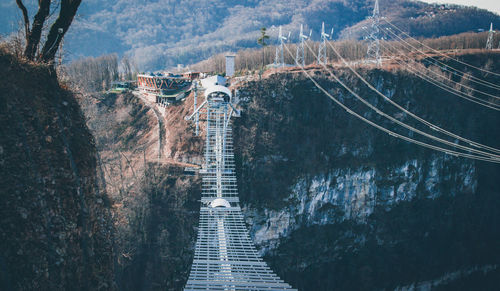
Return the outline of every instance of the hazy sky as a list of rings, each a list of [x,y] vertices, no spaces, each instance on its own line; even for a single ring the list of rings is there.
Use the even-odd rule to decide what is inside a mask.
[[[444,0],[446,1],[438,0],[421,0],[421,1],[429,3],[448,3],[464,5],[471,6],[475,6],[492,11],[500,15],[500,1],[498,0]]]

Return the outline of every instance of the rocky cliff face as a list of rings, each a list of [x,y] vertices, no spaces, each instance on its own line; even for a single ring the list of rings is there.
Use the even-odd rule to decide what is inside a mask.
[[[496,165],[450,156],[412,145],[369,127],[335,105],[298,71],[292,70],[241,83],[238,88],[243,116],[234,119],[234,142],[240,196],[250,233],[261,253],[279,275],[299,290],[421,290],[427,288],[450,290],[493,290],[499,273],[500,205],[498,180],[500,168]],[[161,126],[143,101],[129,94],[104,96],[91,104],[84,105],[90,126],[97,138],[108,183],[107,188],[114,201],[113,213],[118,237],[116,245],[117,283],[123,290],[179,290],[185,285],[194,250],[200,190],[199,179],[185,176],[180,162],[201,162],[203,138],[193,137],[193,127],[183,119],[192,109],[192,95],[185,101],[167,108]],[[395,66],[382,69],[360,68],[361,73],[382,92],[420,116],[453,132],[494,147],[500,147],[500,137],[488,129],[500,122],[498,114],[447,94]],[[330,92],[361,114],[403,134],[409,133],[397,128],[358,103],[323,70],[311,67],[310,72]],[[420,129],[425,129],[381,100],[344,68],[334,67],[336,71],[346,83],[379,108]],[[489,65],[488,70],[500,70],[499,57],[495,55],[477,53],[462,57],[469,63]],[[162,147],[158,152],[158,138],[163,136]],[[491,76],[484,75],[492,82],[500,81]]]
[[[71,93],[61,88],[54,73],[47,67],[25,64],[6,54],[0,52],[0,232],[0,290],[113,290],[113,234],[109,201],[98,172],[95,146],[79,107]]]
[[[249,206],[245,209],[248,224],[252,226],[251,231],[254,235],[254,241],[261,249],[261,253],[265,254],[279,246],[281,241],[302,227],[318,226],[340,223],[350,220],[359,223],[364,223],[377,207],[384,207],[388,212],[395,205],[405,201],[411,201],[415,199],[434,199],[443,195],[454,195],[458,193],[474,193],[478,187],[475,178],[475,168],[469,163],[460,166],[456,173],[441,173],[448,159],[442,158],[434,158],[428,163],[415,160],[405,162],[390,169],[389,178],[375,168],[360,168],[356,169],[336,168],[311,177],[300,177],[297,182],[290,187],[290,195],[286,198],[286,206],[279,209],[257,208]],[[438,185],[441,183],[456,184],[451,193],[443,191]]]
[[[265,257],[282,277],[300,290],[364,290],[404,288],[411,290],[421,282],[432,281],[435,288],[452,289],[462,285],[486,290],[494,286],[500,260],[497,241],[500,237],[497,195],[500,189],[495,181],[500,175],[500,166],[454,157],[420,148],[394,138],[367,126],[336,106],[299,72],[272,75],[258,82],[251,82],[239,89],[244,108],[242,117],[235,121],[235,148],[241,195],[251,235]],[[485,129],[500,122],[498,115],[438,90],[400,69],[361,69],[364,76],[382,92],[424,118],[461,135],[496,147],[500,145],[500,137]],[[311,69],[310,73],[330,92],[364,116],[396,130],[394,126],[371,113],[346,92],[323,70]],[[346,70],[335,68],[335,72],[359,93],[380,108],[406,122],[418,127],[408,116],[396,112],[389,104],[380,100]],[[500,66],[497,56],[479,55],[466,56],[470,62],[487,63],[497,70]],[[490,76],[482,76],[494,82],[499,81]]]
[[[203,141],[198,137],[194,137],[183,117],[187,112],[187,104],[183,103],[167,108],[165,117],[145,100],[130,93],[121,94],[85,95],[79,101],[85,113],[89,127],[95,136],[106,183],[106,189],[113,203],[112,212],[116,239],[114,247],[115,273],[115,280],[119,290],[181,290],[189,273],[189,267],[192,261],[199,211],[200,180],[196,177],[184,175],[184,162],[200,161]]]

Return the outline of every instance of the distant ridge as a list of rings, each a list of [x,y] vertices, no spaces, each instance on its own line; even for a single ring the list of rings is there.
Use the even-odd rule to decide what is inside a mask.
[[[373,0],[288,0],[270,0],[266,1],[248,0],[215,0],[177,1],[161,0],[157,1],[149,0],[142,1],[116,0],[104,1],[90,0],[82,2],[79,16],[68,34],[65,46],[70,59],[88,56],[95,56],[115,52],[132,56],[141,70],[152,70],[184,64],[195,63],[219,52],[257,46],[256,40],[261,27],[267,27],[272,41],[276,41],[277,27],[282,24],[284,31],[292,31],[292,42],[296,41],[296,35],[301,23],[308,29],[313,29],[312,40],[319,40],[318,32],[324,20],[328,27],[334,26],[334,38],[363,38],[362,29],[373,7]],[[500,20],[497,14],[485,10],[463,6],[428,4],[420,1],[400,0],[380,0],[381,15],[386,17],[415,36],[434,37],[488,28],[491,21],[495,27],[500,27]],[[15,2],[0,4],[0,32],[9,34],[15,26],[17,10]]]

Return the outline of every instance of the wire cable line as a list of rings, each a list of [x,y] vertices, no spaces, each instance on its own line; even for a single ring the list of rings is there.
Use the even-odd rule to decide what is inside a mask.
[[[317,88],[325,94],[333,101],[345,110],[350,114],[354,116],[368,124],[378,129],[387,133],[392,136],[415,144],[451,155],[469,158],[472,159],[479,160],[496,163],[500,163],[500,159],[498,158],[485,157],[480,155],[469,154],[448,149],[433,145],[399,134],[373,122],[353,111],[349,107],[345,105],[333,96],[318,83],[304,68],[305,67],[299,65],[299,67],[304,74],[314,83]],[[332,75],[336,80],[340,84],[349,92],[356,97],[357,94],[334,75]],[[294,59],[293,55],[288,48],[285,48],[290,56]]]
[[[467,94],[442,82],[437,81],[421,72],[417,69],[410,66],[405,62],[395,59],[396,62],[402,66],[406,67],[406,69],[424,80],[452,94],[467,100],[486,107],[500,112],[500,106],[496,104]]]
[[[432,84],[436,85],[444,90],[457,96],[478,104],[489,108],[500,112],[500,105],[468,94],[449,85],[443,82],[440,82],[423,73],[417,69],[412,67],[408,63],[395,59],[394,59],[397,63],[401,65],[406,67],[408,71],[409,71]],[[387,49],[388,46],[395,47],[387,43],[382,44],[383,48]]]
[[[443,76],[427,67],[424,66],[419,69],[417,68],[420,72],[422,70],[427,71],[437,76],[446,81],[449,81],[455,84],[471,90],[480,92],[483,94],[487,95],[492,98],[500,100],[500,97],[493,95],[459,83]],[[396,47],[397,46],[388,42],[384,42],[383,46],[389,47],[396,52],[392,52],[389,48],[388,50],[392,56],[397,56],[403,59],[411,61],[415,66],[420,64],[416,62],[409,57],[402,51]],[[475,96],[471,95],[452,87],[444,82],[441,82],[456,91],[466,95],[474,99],[482,100],[486,102],[490,102]],[[497,105],[499,104],[491,103]]]
[[[374,111],[378,114],[391,121],[403,127],[428,138],[456,148],[460,148],[460,149],[486,156],[494,158],[500,158],[500,156],[492,153],[479,150],[465,146],[446,140],[440,138],[422,131],[411,126],[397,119],[392,116],[387,114],[374,106],[369,102],[357,94],[353,95],[364,104]],[[359,78],[364,80],[365,84],[367,84],[372,90],[377,91],[379,95],[387,97],[383,94],[377,90],[356,72],[353,69],[353,71]],[[324,65],[323,66],[329,73],[333,75],[336,80],[340,82],[340,79],[329,69]],[[315,54],[311,47],[307,44],[305,44],[308,49],[314,54]],[[343,84],[342,86],[347,89]]]
[[[401,61],[396,60],[400,65],[409,67],[408,70],[416,74],[425,80],[451,93],[460,97],[468,100],[495,110],[500,110],[500,105],[490,101],[485,100],[475,96],[473,96],[455,88],[443,82],[440,82],[424,74],[418,69],[410,69],[410,65]],[[424,66],[422,69],[423,71],[427,71],[432,73],[443,79],[447,80],[463,87],[465,87],[478,91],[480,91],[473,88],[464,85],[449,79],[439,74]],[[393,45],[389,44],[389,42],[386,42],[381,45],[385,47],[390,46],[397,50],[399,56],[409,58],[403,53],[399,50]],[[488,93],[481,92],[496,99],[500,99],[500,97],[495,96]]]
[[[475,147],[480,148],[491,151],[496,153],[500,153],[500,149],[498,149],[479,143],[473,141],[448,131],[426,120],[411,112],[394,101],[378,90],[364,78],[355,70],[349,64],[340,54],[331,43],[328,43],[333,51],[342,62],[364,83],[373,91],[383,98],[388,102],[411,117],[424,124],[431,129],[442,133],[449,136],[457,139],[470,145]],[[323,65],[323,67],[327,70],[333,75],[333,73],[328,67]]]
[[[456,62],[486,73],[492,74],[500,77],[500,73],[496,73],[476,66],[467,63],[451,57],[427,45],[423,43],[412,37],[408,34],[390,22],[386,19],[383,19],[384,21],[406,36],[406,37],[411,39],[431,50],[443,56]]]
[[[421,69],[441,79],[443,79],[443,81],[448,81],[461,87],[469,90],[477,92],[480,94],[485,95],[492,98],[500,100],[500,97],[491,94],[466,85],[448,78],[437,72],[429,68],[422,64],[419,64],[422,65]],[[390,46],[395,49],[398,53],[401,53],[397,56],[403,57],[407,60],[411,61],[414,65],[415,66],[419,65],[416,61],[407,56],[403,55],[405,54],[400,51],[402,50],[397,49],[395,45],[392,45],[388,43],[387,43],[383,45]]]
[[[388,27],[383,31],[386,36],[388,32],[395,36],[401,43],[405,43],[416,51],[432,60],[433,61],[441,65],[446,70],[453,73],[458,76],[462,76],[466,78],[471,81],[493,89],[500,90],[500,85],[495,84],[472,75],[467,72],[462,71],[455,68],[449,65],[434,58],[435,57],[426,53],[426,52],[419,49],[406,40],[395,33]]]
[[[419,53],[435,62],[433,64],[430,60],[424,59],[424,60],[431,64],[437,65],[437,64],[441,65],[443,69],[453,74],[458,76],[463,77],[473,82],[492,89],[500,90],[500,86],[482,79],[476,77],[472,75],[454,68],[445,63],[433,58],[434,57],[419,49],[398,35],[389,28],[384,29],[386,30],[382,30],[384,34],[392,38],[396,37],[400,43],[406,46],[405,48],[410,51],[414,50]],[[486,93],[476,89],[473,90],[481,92],[487,95],[500,99],[500,97]],[[409,46],[412,49],[408,49]]]
[[[500,105],[493,102],[488,101],[475,96],[473,96],[455,88],[443,82],[439,82],[428,76],[424,74],[418,69],[413,68],[407,63],[393,59],[399,64],[408,68],[408,70],[416,74],[425,80],[451,93],[460,97],[476,103],[490,108],[495,110],[499,110]],[[396,49],[394,45],[392,45],[387,42],[381,45],[392,54],[404,57],[404,54],[399,51],[395,54],[390,51],[391,50],[386,48],[389,46]],[[425,67],[424,71],[429,69]]]

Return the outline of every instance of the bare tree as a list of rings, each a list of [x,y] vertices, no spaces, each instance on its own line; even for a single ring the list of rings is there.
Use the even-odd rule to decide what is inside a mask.
[[[38,10],[34,17],[33,22],[30,29],[30,21],[28,11],[22,1],[23,0],[16,0],[16,3],[23,15],[26,44],[24,55],[28,60],[37,60],[49,63],[53,63],[59,45],[72,22],[72,21],[81,2],[81,0],[61,0],[58,18],[52,24],[42,49],[40,53],[37,55],[38,50],[41,40],[44,25],[49,17],[50,12],[51,0],[38,0]]]
[[[128,57],[127,56],[123,56],[120,63],[123,71],[123,79],[126,80],[130,80],[133,78],[132,67],[131,63]]]
[[[28,13],[26,8],[22,2],[21,0],[16,0],[16,3],[21,11],[22,11],[24,21],[25,33],[27,39],[30,33],[30,23]]]
[[[52,62],[54,59],[59,45],[72,22],[74,17],[81,2],[81,0],[62,0],[58,18],[56,20],[53,25],[52,25],[41,53],[41,60],[45,62]]]
[[[95,92],[109,89],[111,85],[112,81],[118,80],[119,76],[118,65],[118,56],[114,53],[109,55],[104,55],[96,58],[92,57],[87,58],[75,61],[66,66],[65,69],[67,76],[72,83],[87,92]]]

